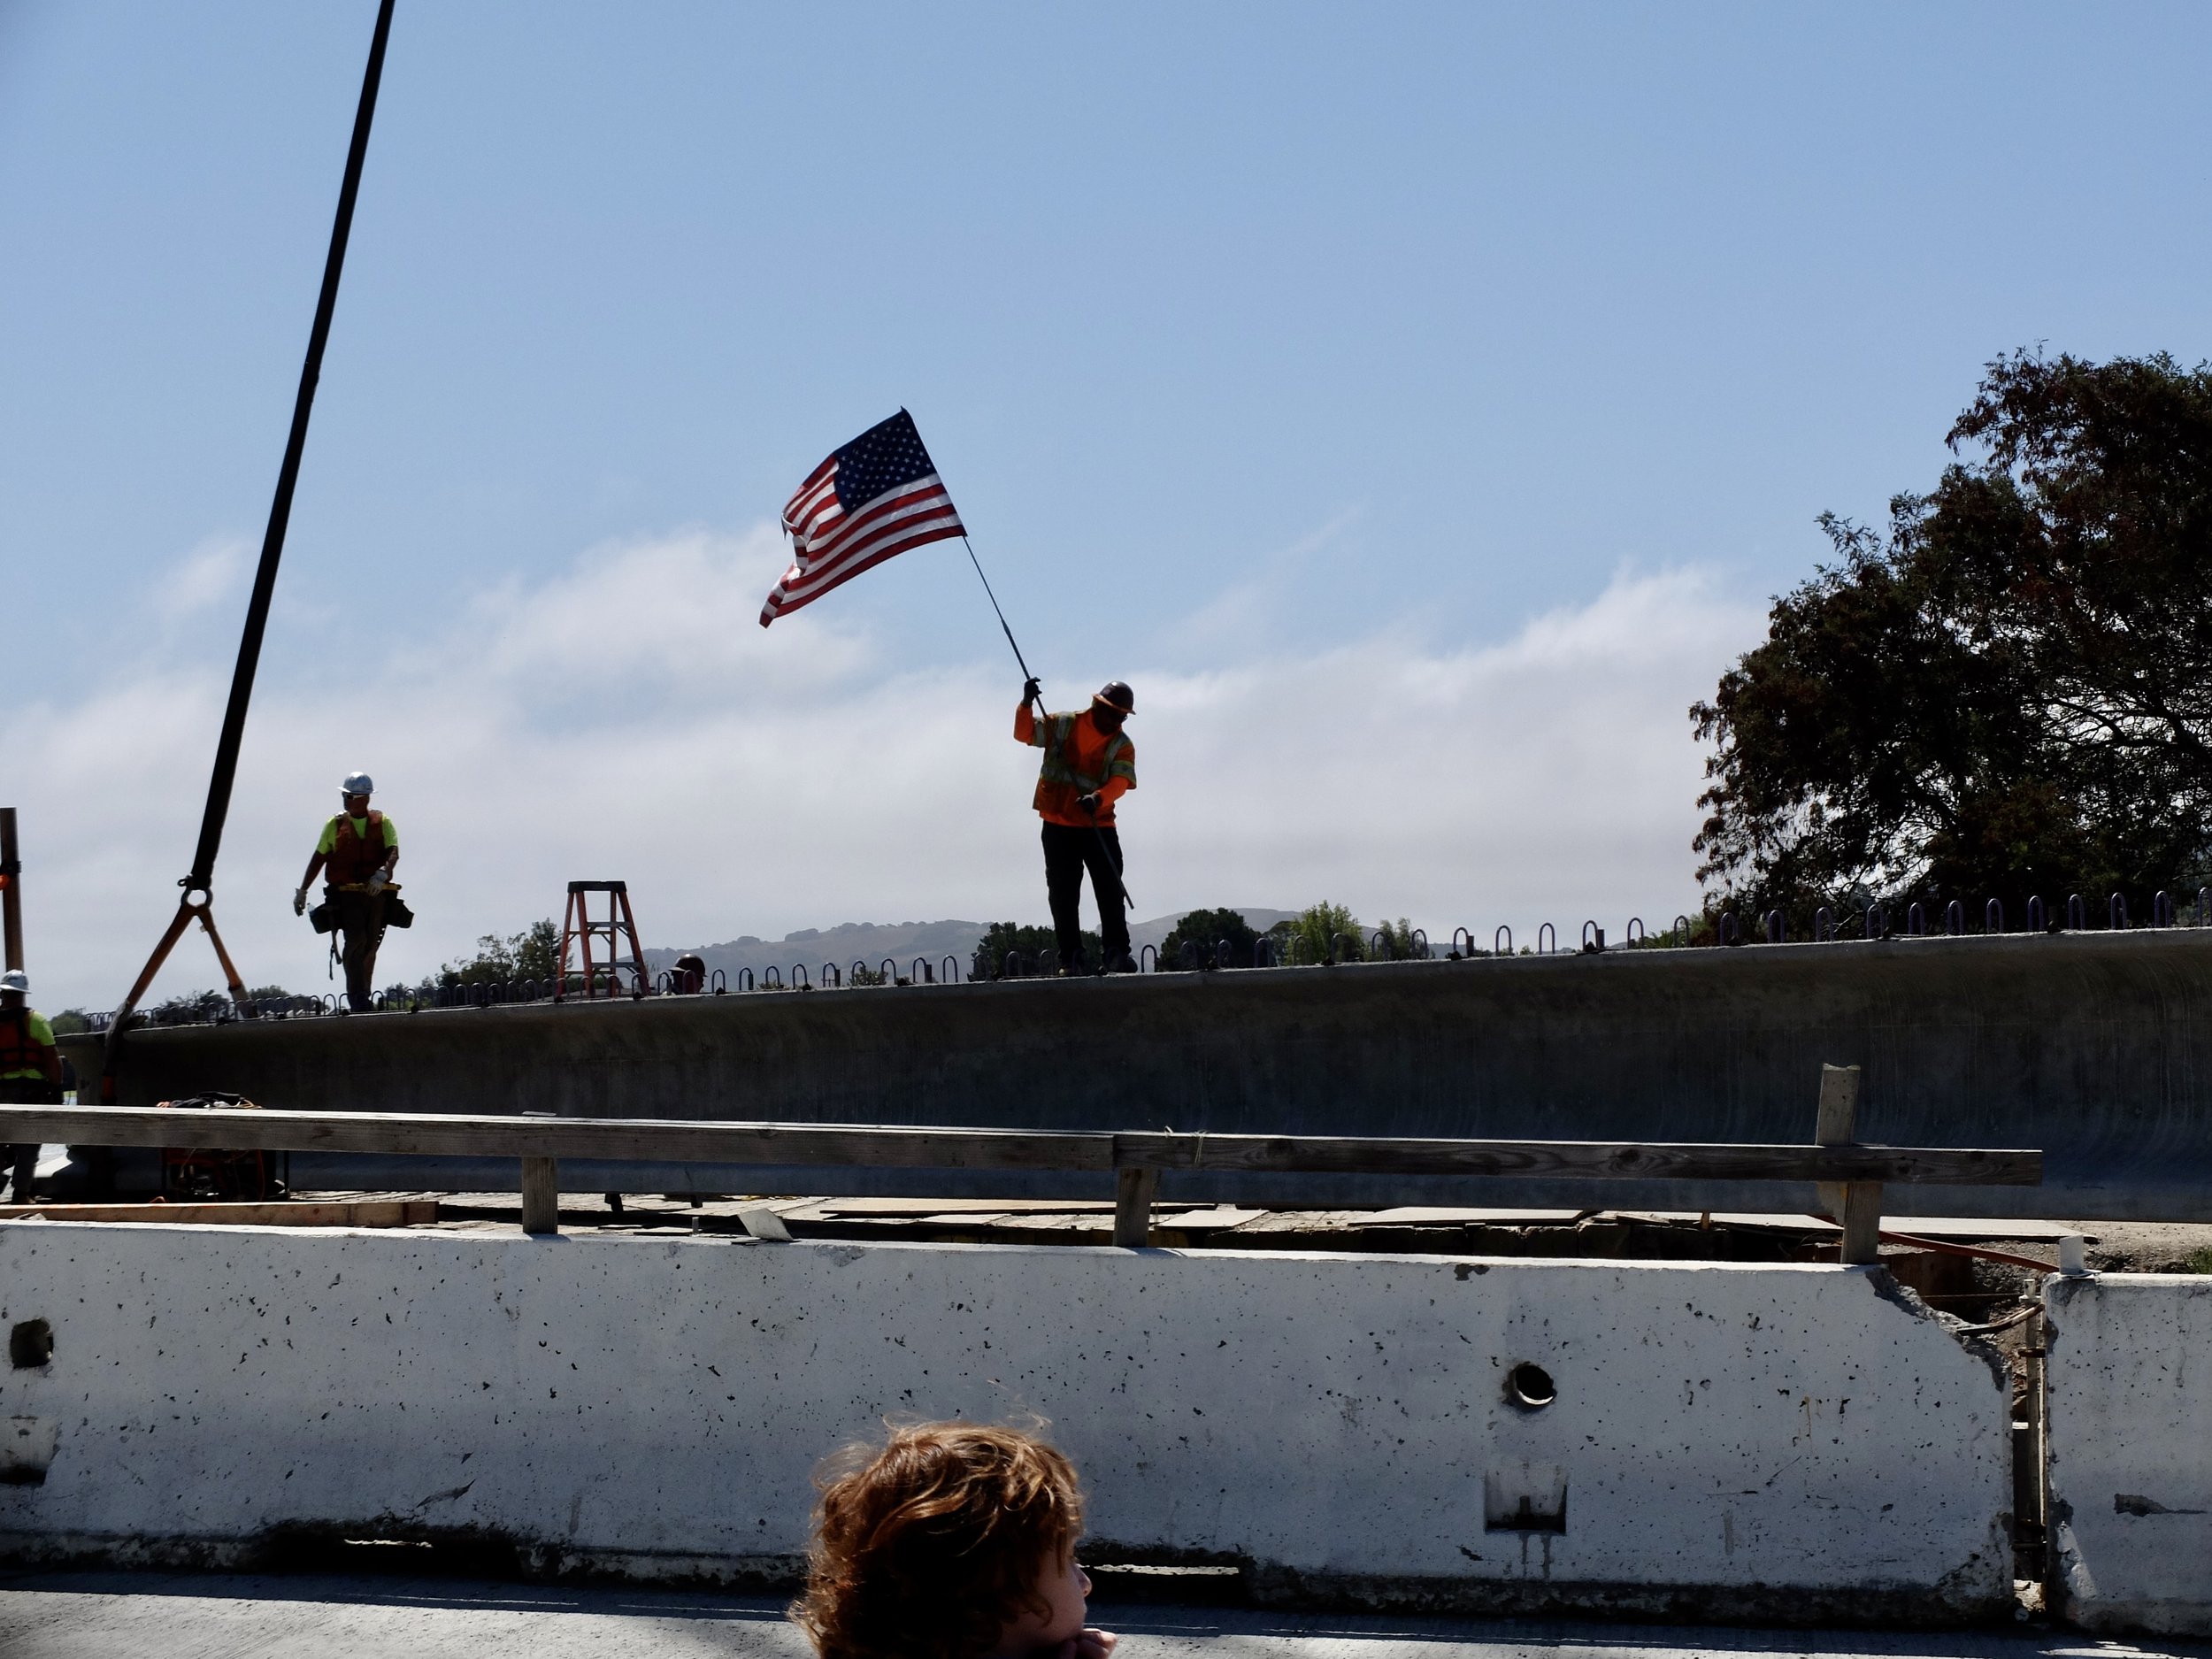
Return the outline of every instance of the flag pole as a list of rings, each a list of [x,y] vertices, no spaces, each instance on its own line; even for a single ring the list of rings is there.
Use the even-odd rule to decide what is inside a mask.
[[[967,536],[964,532],[961,538],[996,615],[1026,680],[1034,678],[1029,671],[1000,606]]]

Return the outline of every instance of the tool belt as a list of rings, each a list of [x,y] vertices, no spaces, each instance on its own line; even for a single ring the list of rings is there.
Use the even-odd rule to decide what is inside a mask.
[[[309,911],[309,918],[315,932],[319,934],[331,933],[341,926],[335,898],[342,892],[366,893],[365,887],[357,885],[346,887],[326,887],[326,900]],[[410,929],[417,918],[400,897],[397,884],[389,884],[381,891],[384,901],[380,926]]]

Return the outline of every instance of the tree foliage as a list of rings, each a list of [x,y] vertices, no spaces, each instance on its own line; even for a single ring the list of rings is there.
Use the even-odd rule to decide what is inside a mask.
[[[2125,892],[2139,912],[2154,889],[2195,890],[2212,846],[2212,369],[2183,370],[2164,355],[2099,364],[2020,354],[1991,364],[1977,396],[1947,434],[1955,459],[1930,494],[1894,498],[1886,538],[1830,514],[1821,519],[1836,557],[1771,608],[1768,640],[1740,660],[1690,712],[1700,739],[1709,742],[1699,876],[1719,902],[1802,911],[1819,902],[2001,897],[2016,915],[2027,896]]]
[[[475,956],[449,963],[440,971],[436,983],[444,987],[520,981],[549,982],[559,972],[560,934],[556,924],[548,918],[506,939],[494,933],[479,937]]]
[[[974,950],[974,978],[994,979],[1001,976],[1008,952],[1017,950],[1032,971],[1047,950],[1056,950],[1056,936],[1050,926],[1000,922],[990,924]],[[1079,933],[1086,964],[1095,969],[1102,959],[1102,945],[1099,934],[1087,929]]]
[[[1421,956],[1426,942],[1425,938],[1416,939],[1416,929],[1408,918],[1402,916],[1394,921],[1385,919],[1379,922],[1374,931],[1379,936],[1379,956],[1384,960],[1412,959]],[[1371,956],[1377,953],[1378,941],[1371,937],[1367,946]]]
[[[1287,964],[1325,964],[1335,959],[1363,960],[1366,954],[1362,926],[1348,907],[1324,901],[1302,910],[1298,916],[1277,923],[1269,932],[1277,941],[1281,960]]]
[[[1242,967],[1252,966],[1253,949],[1259,936],[1240,912],[1230,909],[1196,910],[1181,917],[1159,947],[1156,959],[1161,969],[1173,971],[1181,968],[1184,944],[1193,945],[1198,964],[1208,968],[1216,965],[1217,947],[1225,941],[1229,947],[1229,965]]]

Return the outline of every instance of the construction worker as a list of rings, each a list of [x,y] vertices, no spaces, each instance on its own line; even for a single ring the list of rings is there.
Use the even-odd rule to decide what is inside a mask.
[[[1104,972],[1136,972],[1129,952],[1129,935],[1122,880],[1123,856],[1115,824],[1114,802],[1136,785],[1133,743],[1121,728],[1133,709],[1133,693],[1125,682],[1108,682],[1083,712],[1037,715],[1032,705],[1041,701],[1039,680],[1027,680],[1015,722],[1015,739],[1045,750],[1033,803],[1041,816],[1048,899],[1063,976],[1084,972],[1079,904],[1084,871],[1088,870],[1100,915]]]
[[[389,818],[369,805],[374,784],[367,773],[357,772],[347,776],[341,785],[343,810],[326,824],[294,900],[295,915],[305,912],[308,890],[319,871],[326,874],[326,902],[330,906],[329,926],[319,926],[319,931],[341,931],[343,936],[342,956],[349,1007],[361,1011],[372,1007],[374,962],[386,924],[387,905],[394,887],[390,879],[399,857],[398,833]]]
[[[63,1078],[62,1063],[49,1021],[27,1006],[28,978],[22,970],[11,970],[0,975],[0,1101],[12,1104],[55,1104],[60,1102]],[[38,1144],[10,1144],[7,1154],[16,1203],[30,1203],[39,1148]]]

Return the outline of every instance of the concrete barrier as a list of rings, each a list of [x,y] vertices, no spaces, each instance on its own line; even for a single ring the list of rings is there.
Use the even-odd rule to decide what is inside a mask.
[[[253,1564],[303,1538],[502,1540],[538,1571],[787,1583],[804,1543],[811,1465],[887,1417],[1045,1417],[1086,1472],[1098,1559],[1240,1564],[1262,1597],[1363,1605],[1582,1609],[1787,1620],[1976,1619],[2010,1611],[2009,1410],[2002,1366],[1874,1270],[657,1240],[626,1240],[21,1223],[0,1225],[0,1320],[50,1322],[51,1360],[0,1374],[0,1413],[20,1425],[38,1478],[0,1486],[0,1553],[15,1559]]]
[[[2212,929],[1668,951],[688,998],[585,1006],[495,1008],[149,1031],[128,1040],[119,1099],[128,1105],[218,1087],[295,1110],[513,1112],[1097,1129],[1784,1142],[1809,1140],[1821,1064],[1862,1065],[1861,1138],[1895,1144],[2039,1147],[2047,1153],[2043,1189],[1890,1188],[1893,1213],[2212,1220]],[[1609,1184],[1206,1174],[1168,1178],[1170,1197],[1347,1204],[1433,1202],[1796,1210],[1814,1204],[1810,1187],[1680,1183]],[[754,1171],[570,1170],[573,1189],[1103,1194],[1071,1179]],[[302,1183],[514,1187],[512,1165],[327,1169],[301,1159]],[[80,1071],[97,1076],[96,1050],[75,1048]]]
[[[2114,1274],[2046,1279],[2044,1296],[2048,1320],[2049,1479],[2062,1611],[2090,1630],[2212,1635],[2212,1278]]]

